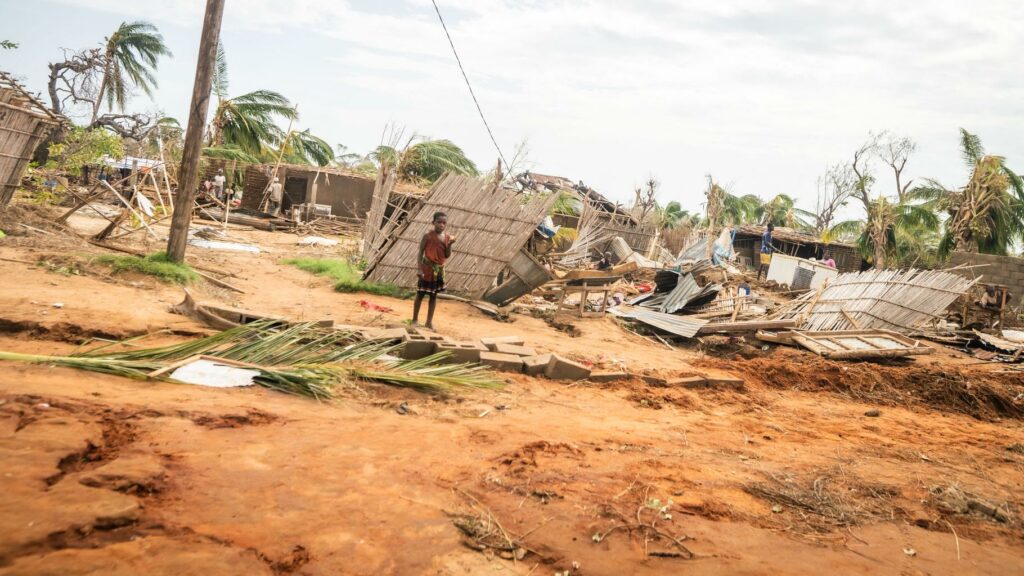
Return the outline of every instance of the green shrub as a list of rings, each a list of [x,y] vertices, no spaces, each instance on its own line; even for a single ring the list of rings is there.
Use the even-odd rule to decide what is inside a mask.
[[[114,273],[129,271],[153,276],[164,282],[179,284],[186,284],[197,280],[200,276],[187,264],[173,262],[168,259],[166,253],[160,252],[143,257],[105,255],[97,257],[96,262],[112,266]]]
[[[284,261],[285,263],[316,275],[329,277],[336,281],[334,287],[335,291],[346,293],[362,292],[376,295],[400,298],[407,298],[412,296],[412,292],[391,284],[374,283],[361,280],[362,273],[352,264],[347,261],[338,259],[297,258]]]

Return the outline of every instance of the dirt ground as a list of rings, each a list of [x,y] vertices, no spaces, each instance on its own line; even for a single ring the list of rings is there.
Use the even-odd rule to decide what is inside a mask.
[[[611,318],[579,321],[580,336],[570,337],[536,318],[517,314],[511,323],[498,322],[466,304],[444,300],[438,307],[438,331],[458,339],[517,334],[542,352],[553,351],[603,367],[662,374],[723,373],[744,378],[743,390],[688,390],[662,387],[637,379],[610,384],[564,383],[511,375],[504,390],[440,396],[353,381],[335,402],[319,403],[258,388],[216,389],[132,380],[60,368],[0,361],[0,574],[546,574],[847,574],[1024,574],[1024,378],[947,349],[911,362],[830,362],[796,349],[734,342],[671,348],[622,330]],[[169,329],[164,340],[209,332],[204,326],[167,310],[182,298],[182,289],[139,276],[113,276],[90,258],[104,251],[51,229],[49,234],[25,229],[0,242],[0,350],[50,354],[71,351],[89,337],[118,338]],[[298,319],[331,319],[340,324],[385,326],[409,318],[411,302],[369,295],[334,293],[330,283],[280,262],[296,255],[336,257],[338,249],[298,247],[293,234],[231,230],[231,236],[259,243],[264,252],[254,255],[190,248],[189,261],[236,274],[227,280],[247,292],[242,295],[203,283],[194,288],[199,298]],[[71,218],[73,229],[95,233],[106,221],[84,215]],[[126,245],[154,252],[164,247],[137,234]],[[365,309],[362,299],[394,310],[386,313]]]

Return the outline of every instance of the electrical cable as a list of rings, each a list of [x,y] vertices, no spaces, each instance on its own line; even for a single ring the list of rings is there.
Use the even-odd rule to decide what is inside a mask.
[[[468,89],[489,136],[496,149],[503,164],[508,168],[509,166],[500,148],[488,123],[477,98],[474,92],[446,25],[438,7],[436,0],[431,0],[450,45]]]

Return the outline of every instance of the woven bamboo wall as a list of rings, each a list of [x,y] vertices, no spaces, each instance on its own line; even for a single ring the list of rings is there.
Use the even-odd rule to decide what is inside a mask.
[[[52,117],[15,84],[2,74],[0,85],[0,211],[10,202],[35,149],[56,123]]]
[[[382,250],[377,261],[368,268],[366,278],[371,281],[389,283],[404,287],[415,287],[417,280],[419,243],[423,235],[430,230],[433,213],[440,211],[447,214],[450,233],[457,237],[452,256],[445,267],[446,283],[449,290],[478,297],[491,286],[496,276],[525,244],[556,199],[556,194],[536,194],[528,196],[496,187],[492,181],[457,175],[449,173],[436,182],[408,223],[397,231],[394,240]]]

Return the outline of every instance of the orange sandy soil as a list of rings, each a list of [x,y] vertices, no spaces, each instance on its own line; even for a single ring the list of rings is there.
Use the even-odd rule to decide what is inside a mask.
[[[744,390],[686,390],[652,386],[638,379],[613,384],[563,383],[512,375],[503,391],[439,396],[353,381],[334,402],[319,403],[258,388],[218,389],[137,381],[61,368],[0,361],[0,574],[550,574],[567,570],[574,574],[1023,574],[1021,507],[1024,502],[1024,445],[1021,408],[1022,377],[980,365],[948,349],[908,363],[834,363],[795,349],[732,344],[700,353],[694,346],[672,350],[626,332],[609,319],[579,321],[580,336],[572,339],[536,318],[516,314],[512,323],[500,323],[459,302],[439,303],[438,330],[457,339],[519,334],[540,351],[554,351],[609,367],[621,362],[630,370],[677,374],[720,372],[744,377]],[[208,331],[194,321],[167,312],[182,291],[145,277],[115,276],[87,260],[97,249],[68,238],[32,234],[0,240],[0,344],[0,350],[50,354],[68,352],[88,336],[125,337],[168,328],[179,338]],[[409,317],[409,301],[331,291],[330,282],[280,263],[292,255],[334,256],[337,250],[297,247],[291,233],[230,232],[264,247],[260,256],[190,248],[190,260],[233,272],[243,295],[199,283],[199,298],[295,318],[381,326]],[[523,549],[515,561],[478,546],[455,526],[484,522],[490,514]],[[934,488],[956,488],[1000,509],[998,516],[949,503]],[[84,276],[66,276],[12,260],[41,259],[83,261]],[[94,232],[104,222],[76,215],[70,222],[76,230]],[[357,303],[363,299],[394,308],[394,313],[368,312]],[[668,535],[677,538],[695,557],[680,558]],[[643,503],[672,501],[666,516]],[[486,543],[506,543],[497,529]],[[412,412],[402,415],[394,408],[404,401]]]

